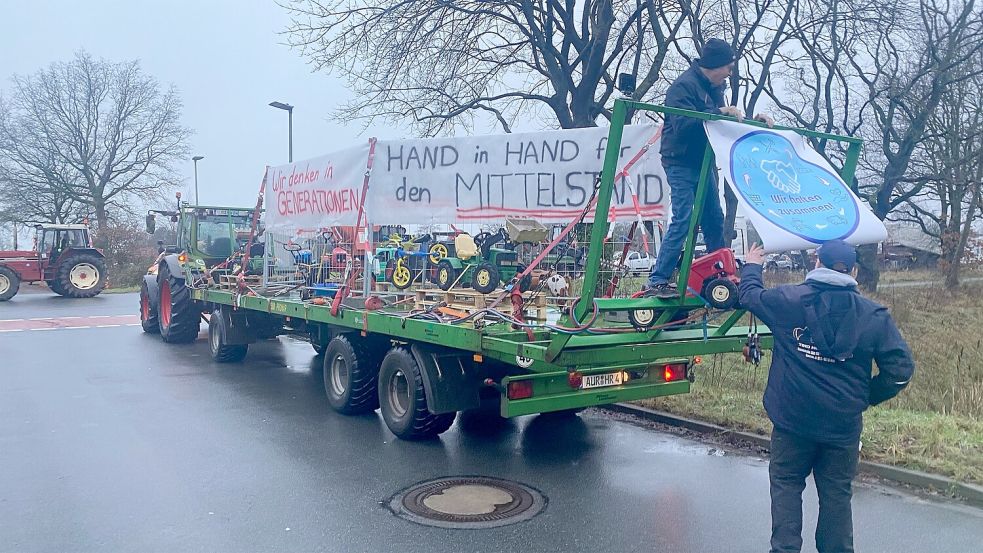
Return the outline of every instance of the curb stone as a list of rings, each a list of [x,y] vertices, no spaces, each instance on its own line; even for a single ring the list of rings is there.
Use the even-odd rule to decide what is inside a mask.
[[[983,487],[960,482],[950,478],[920,471],[867,461],[860,461],[859,466],[860,470],[886,479],[922,488],[929,488],[951,494],[962,499],[973,506],[983,508]],[[724,437],[749,442],[765,449],[770,449],[770,439],[766,436],[726,428],[721,426],[638,406],[619,403],[600,407],[607,410],[633,415],[652,421],[701,433],[720,435]]]

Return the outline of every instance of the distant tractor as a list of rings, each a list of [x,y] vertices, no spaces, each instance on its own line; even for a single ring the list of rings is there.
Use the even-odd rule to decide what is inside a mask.
[[[35,249],[29,250],[0,251],[0,301],[10,300],[17,293],[21,282],[34,282],[45,281],[50,289],[59,295],[75,298],[86,298],[98,295],[106,285],[105,259],[102,251],[93,247],[88,227],[84,225],[36,224]]]

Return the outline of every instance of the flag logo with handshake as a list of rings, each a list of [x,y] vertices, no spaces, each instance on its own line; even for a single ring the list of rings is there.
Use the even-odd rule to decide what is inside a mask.
[[[730,183],[739,199],[741,208],[763,239],[766,250],[773,251],[810,248],[829,240],[842,239],[855,244],[878,242],[886,237],[884,226],[852,192],[825,160],[798,134],[788,131],[766,130],[744,124],[719,122],[707,122],[706,127],[722,178]]]

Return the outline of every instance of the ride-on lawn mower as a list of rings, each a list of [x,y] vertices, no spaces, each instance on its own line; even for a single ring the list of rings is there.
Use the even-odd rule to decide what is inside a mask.
[[[35,282],[43,280],[53,292],[66,297],[86,298],[98,295],[106,285],[105,259],[102,251],[93,247],[87,225],[36,224],[35,247],[31,250],[0,251],[0,301],[10,300],[17,293],[21,282]]]
[[[508,283],[525,268],[518,262],[518,254],[512,249],[494,247],[498,243],[509,244],[509,235],[503,227],[495,233],[483,232],[472,237],[465,233],[458,235],[454,243],[454,255],[438,260],[436,271],[436,283],[443,290],[450,290],[454,285],[470,286],[475,290],[484,294],[492,293],[503,282]],[[532,279],[528,276],[519,283],[520,290],[529,289]]]
[[[738,287],[740,280],[738,276],[738,267],[733,251],[729,248],[722,248],[692,261],[690,272],[687,282],[688,295],[693,296],[695,291],[710,307],[721,310],[727,310],[735,308],[738,303]],[[628,313],[629,321],[636,327],[643,328],[652,325],[655,320],[655,310],[633,310]],[[635,293],[632,297],[644,297],[644,291]]]

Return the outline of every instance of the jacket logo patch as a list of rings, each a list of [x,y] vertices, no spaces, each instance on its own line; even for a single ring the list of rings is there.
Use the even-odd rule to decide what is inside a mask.
[[[797,343],[796,348],[797,352],[810,360],[828,363],[836,363],[836,360],[823,355],[815,345],[810,331],[808,327],[797,327],[793,329],[792,334]]]

